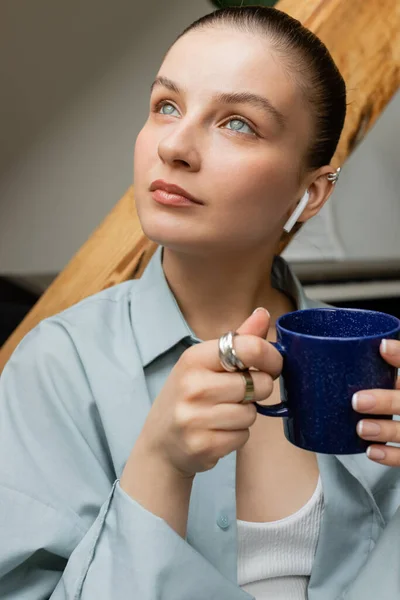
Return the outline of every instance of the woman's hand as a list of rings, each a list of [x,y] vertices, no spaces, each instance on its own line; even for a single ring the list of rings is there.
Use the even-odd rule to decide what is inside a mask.
[[[197,344],[186,350],[171,371],[162,389],[154,401],[140,434],[129,456],[120,480],[121,488],[146,509],[165,520],[178,534],[185,538],[192,484],[196,473],[208,470],[215,466],[219,459],[244,445],[249,437],[249,427],[256,421],[257,411],[254,403],[242,403],[245,396],[245,382],[239,372],[230,373],[224,370],[219,362],[218,339]],[[234,345],[238,356],[245,365],[259,369],[252,372],[255,401],[260,401],[269,397],[273,390],[273,380],[279,376],[282,369],[282,358],[278,351],[265,339],[269,328],[269,315],[265,309],[253,313],[240,327]]]
[[[218,352],[218,340],[211,340],[193,346],[185,351],[172,370],[162,390],[155,400],[137,442],[143,454],[186,477],[193,477],[196,473],[208,470],[215,466],[219,459],[243,446],[249,438],[249,428],[256,421],[257,411],[254,403],[242,403],[245,393],[245,383],[239,372],[227,373],[220,364]],[[279,376],[282,369],[282,358],[278,351],[265,339],[269,328],[269,315],[264,309],[253,313],[237,331],[241,334],[234,338],[234,345],[238,356],[245,365],[257,368],[252,373],[256,402],[269,398],[273,391],[273,380]]]
[[[368,457],[378,463],[390,466],[400,466],[400,448],[382,445],[388,442],[400,443],[400,421],[363,419],[357,424],[357,432],[361,438],[373,442],[367,451]],[[353,408],[358,412],[367,414],[400,415],[400,379],[398,377],[395,390],[376,389],[359,391],[353,398]],[[386,343],[382,343],[380,349],[382,357],[391,365],[400,368],[400,341],[392,340],[387,340]],[[381,444],[374,442],[382,442]]]

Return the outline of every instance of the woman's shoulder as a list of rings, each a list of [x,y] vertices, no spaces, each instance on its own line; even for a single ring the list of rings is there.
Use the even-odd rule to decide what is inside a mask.
[[[5,371],[9,365],[16,364],[27,366],[37,362],[40,356],[45,362],[46,368],[50,369],[55,364],[71,366],[71,362],[84,364],[105,353],[109,355],[118,347],[122,349],[134,345],[130,311],[131,300],[140,289],[139,280],[132,280],[114,286],[86,298],[66,309],[54,315],[44,319],[29,332],[20,342],[6,366]]]
[[[139,292],[141,284],[140,280],[130,280],[117,284],[85,298],[45,320],[48,321],[58,321],[71,324],[79,322],[86,323],[93,321],[98,324],[96,320],[101,316],[103,317],[114,314],[119,311],[124,311],[129,307],[131,299]]]

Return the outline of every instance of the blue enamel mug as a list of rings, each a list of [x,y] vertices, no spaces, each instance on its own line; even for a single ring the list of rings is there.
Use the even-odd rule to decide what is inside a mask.
[[[256,403],[257,411],[264,415],[283,418],[285,436],[294,445],[313,452],[331,454],[353,454],[365,452],[371,443],[360,438],[356,431],[357,422],[366,416],[353,410],[351,403],[354,392],[370,389],[394,389],[398,370],[389,364],[380,356],[379,347],[382,339],[400,339],[400,320],[393,316],[381,312],[358,309],[334,308],[311,308],[284,314],[276,322],[277,342],[271,342],[283,356],[283,368],[280,379],[281,403],[269,406]],[[369,418],[390,420],[391,416],[367,414]]]

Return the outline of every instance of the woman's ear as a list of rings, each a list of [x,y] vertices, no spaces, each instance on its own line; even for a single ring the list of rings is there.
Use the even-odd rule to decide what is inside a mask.
[[[312,179],[308,185],[307,188],[309,195],[307,205],[298,220],[298,222],[305,222],[316,215],[320,211],[333,192],[338,175],[338,173],[329,165],[319,169],[313,175]],[[332,178],[335,173],[337,173],[336,178],[332,182]],[[327,178],[329,174],[330,179]]]

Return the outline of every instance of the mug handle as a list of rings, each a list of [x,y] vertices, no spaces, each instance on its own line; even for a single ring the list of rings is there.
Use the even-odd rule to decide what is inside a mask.
[[[265,405],[261,405],[255,402],[257,412],[266,416],[277,417],[289,417],[289,410],[285,402],[281,402],[277,404],[267,406]],[[279,351],[283,358],[285,358],[285,351],[282,345],[278,342],[269,342]]]

